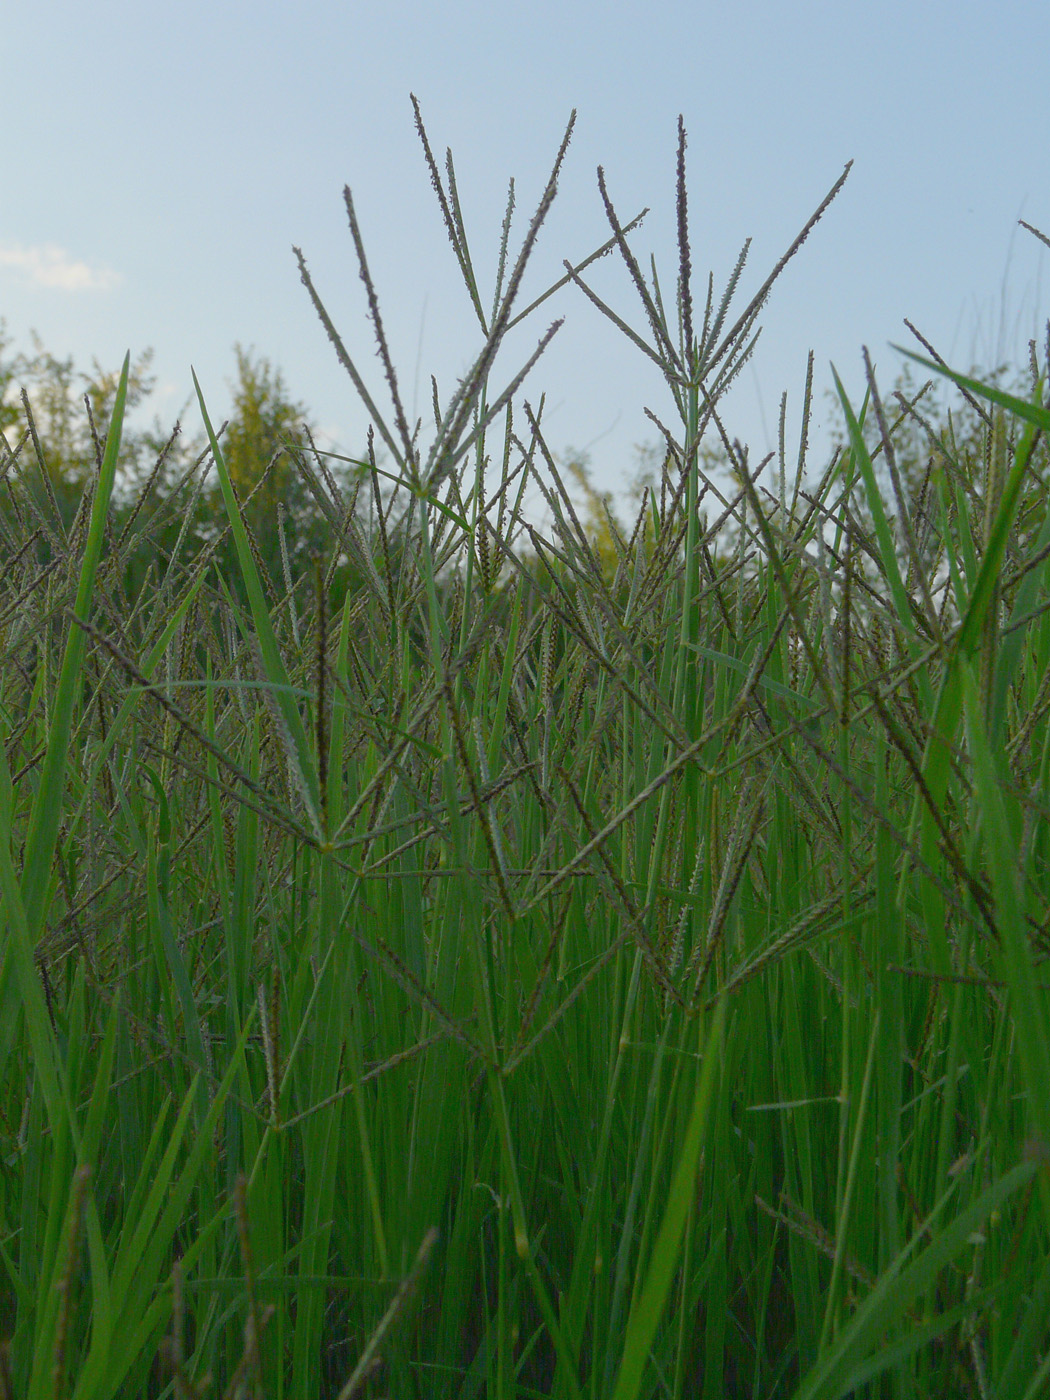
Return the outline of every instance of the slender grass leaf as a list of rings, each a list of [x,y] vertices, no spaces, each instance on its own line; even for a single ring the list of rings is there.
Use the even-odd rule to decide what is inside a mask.
[[[54,698],[46,751],[29,825],[24,862],[23,897],[31,944],[35,944],[43,922],[46,892],[49,884],[61,816],[67,755],[77,695],[82,682],[82,667],[87,638],[75,622],[70,624],[57,691]],[[131,352],[125,358],[116,395],[91,512],[74,610],[75,618],[88,621],[104,537],[106,518],[115,478],[127,394]]]
[[[194,372],[193,380],[213,457],[219,477],[224,503],[236,546],[243,579],[248,596],[257,640],[266,678],[272,688],[273,701],[283,721],[280,727],[282,742],[290,746],[289,759],[302,776],[305,787],[303,795],[315,834],[320,841],[324,836],[318,773],[307,734],[294,699],[290,680],[282,658],[238,503],[222,451],[212,426],[200,386]]]
[[[675,1170],[666,1211],[657,1237],[644,1286],[627,1322],[623,1356],[612,1400],[637,1400],[649,1351],[662,1315],[677,1266],[688,1212],[695,1194],[697,1170],[709,1111],[721,1060],[727,1002],[723,996],[718,1002],[704,1044],[702,1067],[681,1155]]]
[[[1037,403],[1026,401],[997,388],[954,371],[944,365],[926,358],[908,349],[894,345],[893,349],[920,364],[927,369],[949,379],[959,386],[998,405],[1036,428],[1050,433],[1050,410]]]
[[[883,1345],[883,1340],[903,1324],[914,1304],[932,1287],[942,1269],[963,1249],[970,1239],[1003,1204],[1031,1180],[1035,1168],[1032,1162],[1024,1162],[993,1184],[947,1226],[935,1232],[934,1226],[955,1189],[949,1190],[892,1265],[886,1270],[849,1322],[837,1336],[823,1360],[806,1377],[793,1400],[842,1400],[854,1390],[860,1376],[870,1377],[873,1373],[870,1363],[875,1349]],[[906,1261],[920,1240],[932,1237],[932,1242],[910,1264]],[[887,1348],[885,1355],[890,1360],[894,1353]]]

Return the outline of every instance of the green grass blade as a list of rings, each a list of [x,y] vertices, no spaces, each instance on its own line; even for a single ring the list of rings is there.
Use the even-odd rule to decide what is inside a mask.
[[[5,753],[0,745],[0,881],[6,925],[5,955],[14,959],[15,984],[25,1019],[34,1068],[39,1080],[51,1129],[55,1134],[62,1130],[69,1114],[68,1094],[60,1058],[45,1000],[41,979],[34,963],[30,924],[10,852],[13,797],[11,776]]]
[[[852,453],[863,479],[879,547],[880,561],[884,576],[888,582],[899,620],[910,636],[915,631],[910,600],[900,570],[887,515],[875,476],[873,464],[864,439],[861,425],[854,412],[836,370],[832,367],[833,376],[848,429]]]
[[[949,379],[960,387],[997,405],[1036,428],[1050,433],[1050,410],[1037,403],[1026,401],[997,388],[952,370],[942,364],[928,359],[908,349],[893,345],[893,349],[920,364],[925,368]]]
[[[869,1362],[885,1336],[902,1325],[913,1305],[931,1288],[941,1270],[962,1250],[974,1233],[982,1229],[990,1216],[1030,1181],[1036,1166],[1025,1161],[991,1186],[944,1228],[934,1232],[934,1225],[955,1188],[946,1194],[893,1265],[885,1273],[835,1340],[825,1357],[808,1375],[793,1400],[841,1400],[854,1390],[859,1374],[873,1375]],[[904,1265],[916,1242],[930,1235],[934,1241],[909,1264]]]
[[[24,860],[23,899],[31,944],[35,944],[43,922],[46,893],[50,880],[61,815],[67,755],[86,644],[84,631],[75,622],[70,624],[40,780],[30,819]],[[91,512],[74,611],[76,618],[88,621],[104,537],[106,518],[116,474],[127,394],[130,359],[130,351],[125,358],[110,421],[102,463]]]
[[[969,747],[973,760],[982,829],[987,848],[995,901],[996,922],[1001,941],[1002,965],[1011,994],[1011,1009],[1016,1028],[1017,1045],[1030,1112],[1043,1149],[1050,1152],[1050,1037],[1047,1030],[1046,996],[1038,990],[1038,978],[1029,943],[1022,892],[1024,872],[1019,847],[987,737],[979,688],[970,666],[962,666]],[[1044,1171],[1039,1177],[1045,1216],[1050,1226],[1050,1180]]]
[[[283,724],[282,740],[289,749],[288,758],[301,782],[303,798],[316,836],[320,841],[324,834],[322,821],[319,778],[307,734],[294,699],[292,687],[278,645],[262,585],[251,550],[246,530],[222,451],[212,426],[200,386],[194,372],[193,380],[213,457],[219,477],[224,502],[236,546],[243,579],[248,595],[255,631],[266,679],[272,689],[272,697]]]
[[[195,1136],[181,1172],[175,1171],[179,1152],[191,1122],[199,1091],[196,1077],[185,1096],[166,1147],[127,1239],[122,1241],[112,1271],[112,1325],[93,1333],[91,1346],[74,1391],[74,1400],[109,1400],[118,1393],[147,1336],[142,1324],[153,1315],[154,1294],[174,1236],[184,1218],[193,1189],[213,1148],[213,1134],[229,1092],[241,1068],[240,1059],[255,1018],[249,1014],[235,1052]]]
[[[695,1192],[696,1175],[709,1111],[721,1058],[726,1015],[726,998],[719,999],[703,1048],[703,1063],[681,1155],[674,1174],[667,1207],[654,1248],[645,1283],[627,1324],[623,1356],[612,1400],[637,1400],[650,1348],[662,1316],[679,1258],[688,1211]]]

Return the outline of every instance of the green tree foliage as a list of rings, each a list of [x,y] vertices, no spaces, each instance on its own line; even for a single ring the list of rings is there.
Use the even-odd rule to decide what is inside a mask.
[[[67,530],[101,458],[103,443],[98,440],[110,418],[120,371],[106,369],[95,359],[90,373],[76,371],[72,357],[61,359],[46,350],[36,332],[32,333],[32,353],[11,353],[13,343],[0,319],[0,428],[6,437],[24,487],[31,491],[39,507],[59,516],[54,525]],[[126,479],[140,461],[156,444],[156,433],[128,429],[123,438],[117,476]],[[126,404],[129,414],[151,394],[155,382],[149,371],[153,350],[147,349],[135,360],[130,371]]]
[[[289,488],[291,473],[286,455],[281,450],[281,440],[298,435],[307,410],[289,399],[281,372],[273,368],[267,358],[257,360],[239,344],[234,347],[237,364],[237,381],[233,388],[233,414],[223,439],[223,454],[235,488],[242,499],[255,487],[274,456],[277,464],[269,473],[266,494],[275,501],[281,490]]]
[[[238,344],[235,348],[237,369],[231,417],[221,440],[222,452],[247,524],[268,572],[275,583],[283,578],[286,556],[291,574],[296,577],[311,559],[322,552],[330,525],[306,482],[301,465],[314,429],[305,406],[291,398],[282,374],[266,357],[257,357]],[[225,513],[217,480],[213,480],[205,500],[205,514],[215,528],[225,527]],[[235,573],[234,554],[228,543],[221,552],[222,561]]]
[[[614,536],[618,523],[613,511],[613,496],[611,492],[598,492],[591,483],[589,454],[571,449],[567,451],[563,472],[575,483],[582,495],[582,502],[579,509],[582,524],[592,548],[601,564],[603,575],[608,579],[614,576],[618,559]]]
[[[0,515],[34,519],[39,526],[37,552],[41,564],[48,563],[63,542],[95,477],[102,444],[98,441],[110,416],[118,376],[94,360],[91,373],[78,372],[72,359],[53,356],[34,333],[31,353],[18,352],[0,320],[0,429],[4,434]],[[305,406],[291,398],[280,371],[267,359],[237,346],[232,412],[222,438],[223,451],[258,552],[272,583],[282,589],[286,562],[294,577],[324,548],[333,528],[306,485],[300,465],[311,424]],[[129,596],[135,596],[148,571],[190,567],[204,548],[212,548],[216,565],[236,591],[239,573],[226,531],[227,519],[214,471],[208,475],[203,433],[187,437],[178,425],[166,431],[157,419],[151,428],[125,427],[111,518],[114,539],[125,539],[122,554]],[[129,413],[146,402],[155,384],[149,370],[153,353],[147,349],[132,366],[127,403]],[[13,533],[24,540],[24,528]]]

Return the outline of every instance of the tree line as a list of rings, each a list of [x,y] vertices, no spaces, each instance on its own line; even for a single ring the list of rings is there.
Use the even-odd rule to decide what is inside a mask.
[[[21,552],[32,537],[38,562],[45,567],[65,547],[96,472],[120,376],[94,360],[90,371],[77,370],[73,358],[56,358],[34,333],[31,351],[16,351],[4,323],[0,324],[0,556]],[[179,422],[167,429],[157,417],[146,427],[137,422],[155,387],[151,350],[144,351],[131,365],[116,489],[111,509],[111,534],[124,542],[125,567],[139,576],[148,565],[189,567],[210,547],[217,568],[235,585],[238,573],[217,476],[208,469],[209,452],[203,429],[188,434]],[[316,429],[308,409],[291,395],[282,374],[270,360],[236,344],[231,414],[221,436],[222,452],[267,574],[275,583],[323,552],[329,523],[296,464],[297,455],[311,452]]]
[[[94,360],[89,372],[49,352],[34,333],[30,351],[18,351],[0,319],[0,557],[21,551],[31,536],[41,566],[65,545],[96,469],[120,376]],[[335,491],[344,506],[371,474],[316,453],[316,427],[308,407],[292,396],[281,372],[269,359],[236,345],[231,415],[221,438],[224,457],[266,575],[278,590],[324,556],[330,564],[333,518],[323,503]],[[156,417],[150,426],[133,425],[156,386],[148,349],[131,366],[125,423],[112,523],[113,535],[124,540],[130,597],[148,566],[191,568],[207,549],[231,589],[238,591],[239,572],[216,473],[208,471],[207,441],[202,430],[188,435],[178,422],[169,430]],[[986,416],[978,405],[960,399],[951,410],[905,369],[884,399],[897,474],[912,513],[929,509],[930,474],[940,452],[971,462],[976,484],[988,440]],[[580,517],[602,566],[613,574],[646,487],[658,498],[663,452],[652,446],[638,449],[639,469],[627,492],[628,519],[618,518],[611,493],[599,493],[591,484],[587,456],[568,451],[562,476],[573,489]],[[703,472],[731,485],[740,468],[723,446],[704,444]],[[869,413],[865,427],[877,465],[885,473],[886,459],[874,415]],[[334,577],[345,587],[364,574],[349,553]],[[359,520],[384,508],[368,481]],[[847,434],[835,409],[837,451],[845,446]],[[882,480],[891,515],[895,511],[888,473]],[[993,375],[1003,384],[1005,369]]]

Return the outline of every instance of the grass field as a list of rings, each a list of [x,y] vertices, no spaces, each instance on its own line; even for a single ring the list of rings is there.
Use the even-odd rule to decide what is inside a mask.
[[[841,186],[841,179],[750,305],[692,292],[681,132],[677,265],[645,277],[602,185],[627,293],[643,307],[632,339],[663,368],[679,421],[663,425],[664,467],[630,525],[587,534],[516,377],[493,384],[493,360],[518,312],[520,277],[553,195],[563,150],[516,259],[507,214],[495,294],[478,290],[452,178],[425,151],[481,334],[477,363],[420,434],[405,419],[350,195],[346,201],[391,404],[374,404],[300,258],[303,281],[375,424],[376,453],[357,469],[288,447],[332,527],[326,555],[269,567],[251,532],[200,395],[239,569],[225,578],[209,553],[161,553],[149,509],[119,534],[110,517],[125,397],[122,383],[83,512],[68,530],[47,506],[28,428],[5,455],[0,620],[0,869],[4,922],[0,993],[0,1397],[202,1396],[633,1400],[637,1397],[1025,1397],[1050,1391],[1050,865],[1050,533],[1045,348],[1033,347],[1027,390],[1014,394],[948,374],[975,433],[931,427],[916,476],[894,449],[925,417],[922,397],[842,403],[850,443],[815,472],[803,434],[762,470],[731,437],[718,403],[749,351],[771,282]],[[551,525],[542,534],[524,519],[522,501],[541,487]],[[705,476],[702,444],[715,443],[729,471]],[[194,478],[164,509],[191,512]]]

